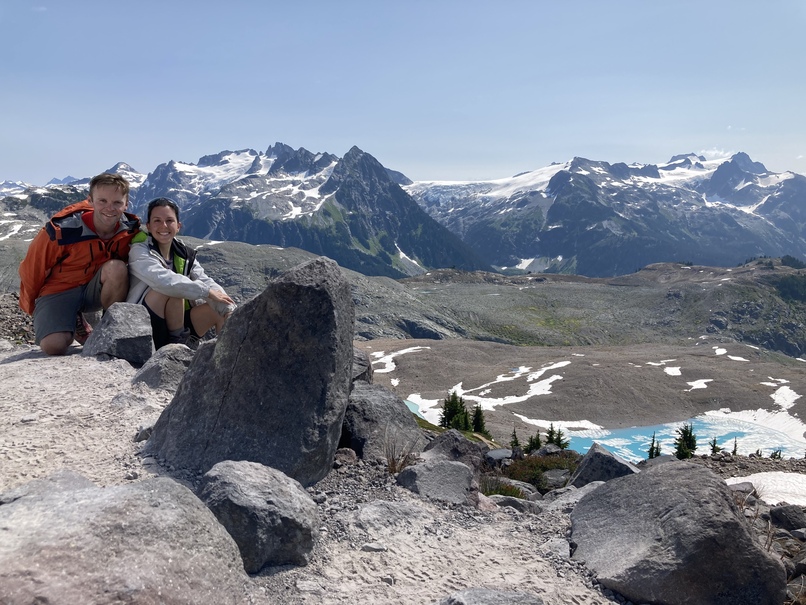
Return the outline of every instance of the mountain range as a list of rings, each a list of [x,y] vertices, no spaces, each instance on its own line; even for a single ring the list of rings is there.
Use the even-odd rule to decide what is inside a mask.
[[[331,257],[345,267],[366,274],[399,278],[433,269],[494,270],[507,273],[558,272],[603,277],[627,274],[651,263],[674,261],[716,266],[735,266],[753,257],[793,255],[806,258],[806,177],[793,173],[773,173],[743,153],[711,161],[694,154],[676,155],[663,165],[612,163],[579,158],[498,180],[471,182],[413,182],[401,173],[382,166],[373,156],[353,146],[342,158],[277,143],[263,152],[253,150],[227,151],[201,157],[196,164],[170,161],[144,175],[123,162],[109,169],[127,177],[132,185],[131,209],[142,215],[148,200],[162,195],[175,199],[182,209],[183,233],[200,238],[294,247]],[[25,238],[47,214],[86,195],[87,179],[64,178],[40,187],[6,181],[0,184],[0,238]],[[25,224],[26,211],[34,225]]]

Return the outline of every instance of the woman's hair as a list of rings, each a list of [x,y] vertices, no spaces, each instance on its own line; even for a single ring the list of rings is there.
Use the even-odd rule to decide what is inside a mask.
[[[98,186],[112,186],[117,188],[122,195],[128,196],[130,189],[129,183],[125,178],[118,174],[108,173],[102,173],[92,178],[89,184],[89,195],[92,199],[93,190]]]
[[[160,207],[167,207],[172,208],[176,216],[177,221],[179,221],[179,208],[177,204],[172,200],[168,198],[162,197],[161,198],[157,198],[149,202],[147,209],[147,223],[150,223],[150,219],[153,208]]]

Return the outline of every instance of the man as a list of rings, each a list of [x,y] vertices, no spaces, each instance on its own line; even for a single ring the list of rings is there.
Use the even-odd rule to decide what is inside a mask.
[[[81,313],[106,309],[114,303],[125,301],[128,290],[128,272],[126,263],[132,238],[139,232],[140,222],[135,215],[127,213],[129,185],[125,178],[115,174],[103,173],[90,180],[88,200],[68,206],[53,216],[32,241],[19,270],[21,279],[19,304],[24,311],[33,315],[36,342],[47,355],[64,355],[74,338],[83,345],[92,330]]]

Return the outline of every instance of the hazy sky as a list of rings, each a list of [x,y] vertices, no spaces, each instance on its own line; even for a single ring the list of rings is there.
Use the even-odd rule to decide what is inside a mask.
[[[53,177],[89,177],[123,160],[144,173],[171,159],[195,163],[201,156],[228,149],[265,149],[275,142],[341,156],[354,144],[414,180],[459,180],[501,178],[578,156],[612,162],[663,163],[676,153],[744,151],[773,170],[806,173],[806,0],[577,1],[369,0],[276,1],[140,0],[133,2],[62,0],[0,0],[0,180],[20,180],[41,185]]]

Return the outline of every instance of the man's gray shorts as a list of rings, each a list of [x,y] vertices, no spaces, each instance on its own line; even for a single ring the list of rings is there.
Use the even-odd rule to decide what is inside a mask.
[[[93,312],[101,309],[101,270],[99,269],[90,282],[84,285],[54,294],[42,296],[36,299],[33,317],[36,344],[39,344],[42,338],[56,332],[75,332],[77,313],[82,312]]]

